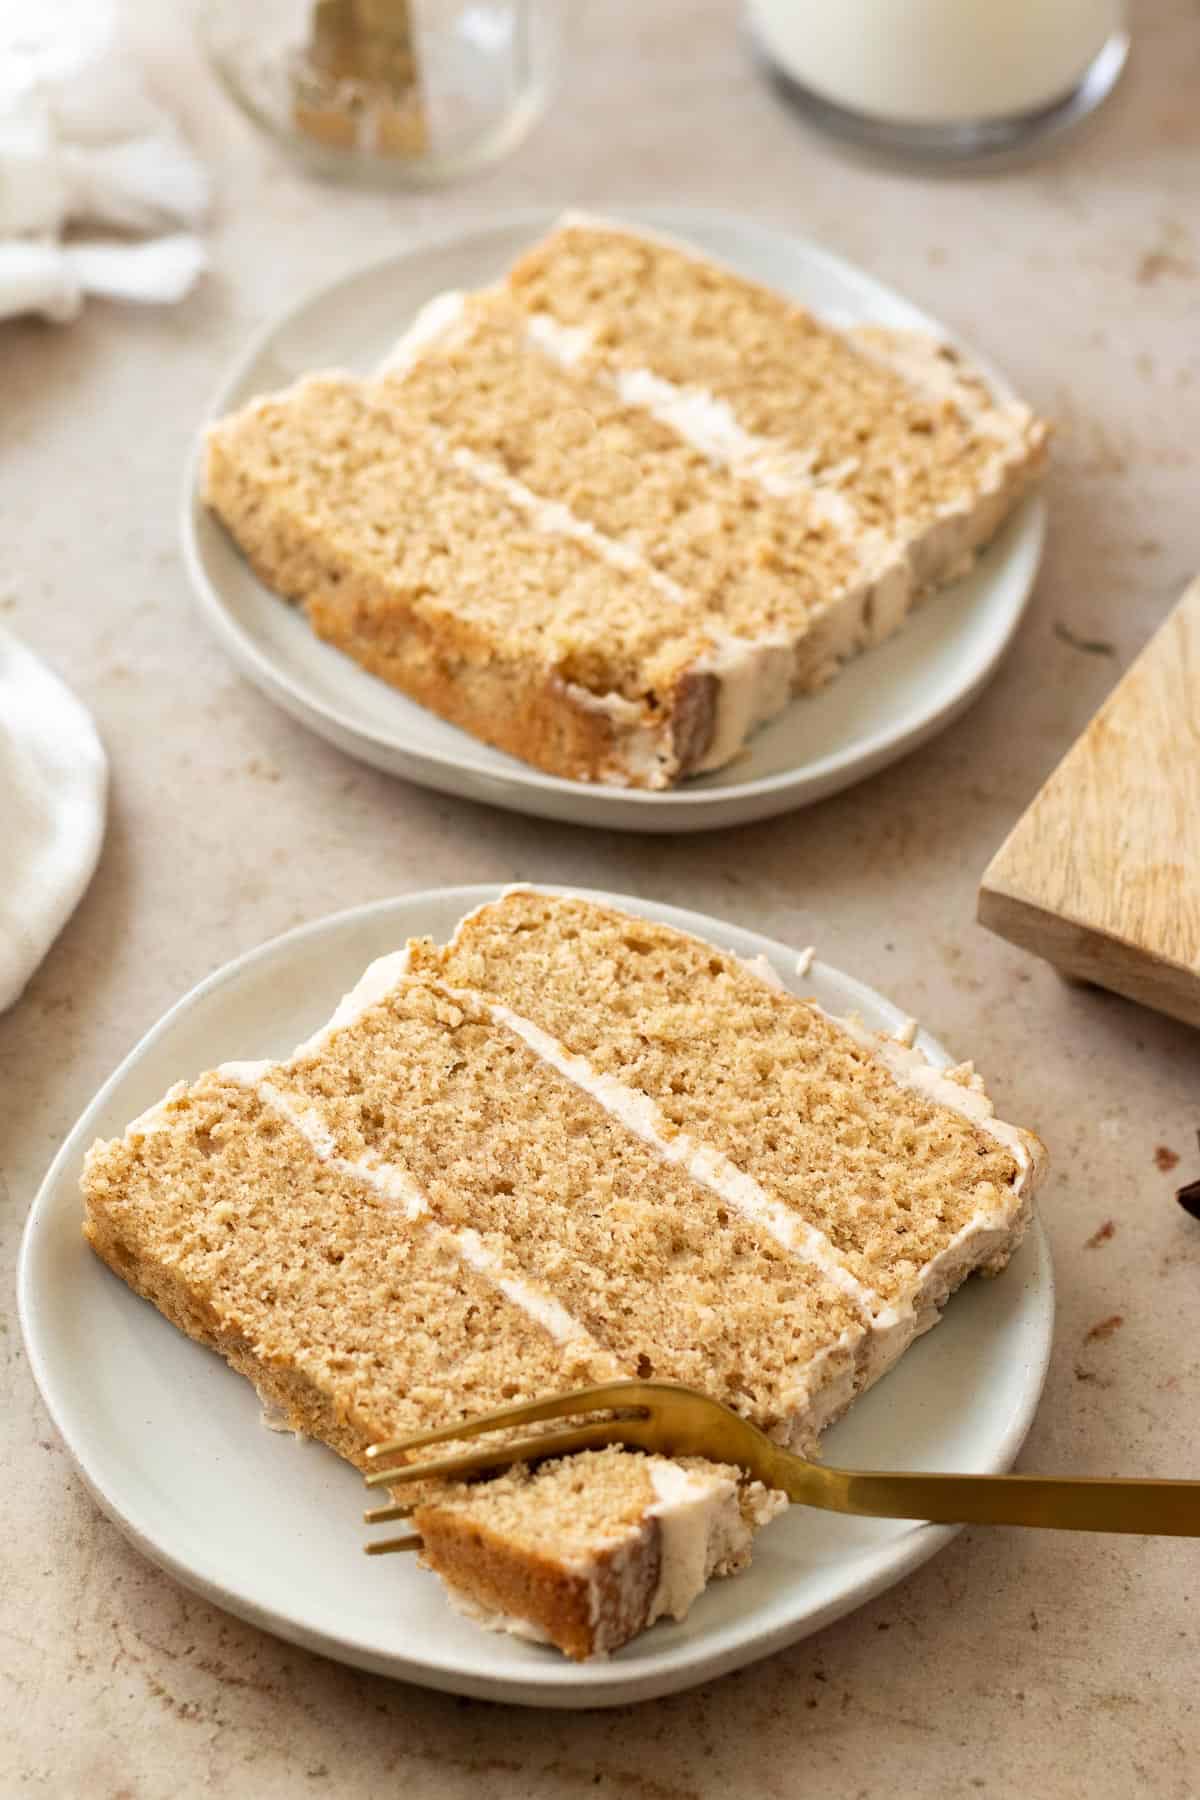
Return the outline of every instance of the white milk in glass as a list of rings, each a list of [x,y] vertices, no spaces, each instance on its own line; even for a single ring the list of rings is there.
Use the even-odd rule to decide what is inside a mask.
[[[822,98],[858,114],[913,125],[956,124],[1008,118],[1054,103],[1072,91],[1108,41],[1124,27],[1124,0],[749,0],[749,17],[759,44],[779,70]]]

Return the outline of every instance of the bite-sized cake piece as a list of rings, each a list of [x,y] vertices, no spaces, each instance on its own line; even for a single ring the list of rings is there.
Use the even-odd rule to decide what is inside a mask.
[[[556,775],[656,789],[725,765],[793,695],[820,687],[845,659],[895,632],[925,588],[958,574],[1001,523],[1040,466],[1046,431],[1021,405],[995,401],[983,379],[943,345],[879,328],[839,333],[792,303],[678,245],[602,221],[571,220],[520,260],[507,282],[476,295],[439,295],[422,313],[374,380],[311,380],[218,423],[209,438],[204,495],[264,581],[303,604],[317,633],[443,717]]]
[[[826,1017],[715,946],[589,901],[519,890],[469,916],[444,949],[422,940],[372,966],[325,1027],[282,1062],[230,1063],[173,1089],[118,1139],[93,1146],[84,1166],[85,1231],[97,1254],[186,1333],[224,1354],[290,1427],[321,1439],[361,1467],[368,1446],[511,1402],[623,1377],[678,1379],[726,1403],[784,1443],[812,1452],[820,1432],[889,1366],[971,1268],[999,1268],[1022,1233],[1037,1163],[1035,1139],[997,1122],[978,1087],[938,1075],[918,1054]],[[746,1561],[751,1530],[778,1504],[736,1473],[613,1451],[460,1489],[429,1486],[416,1497],[425,1558],[471,1604],[582,1656],[613,1648],[665,1612],[679,1617],[708,1579]]]
[[[732,1470],[700,1460],[631,1455],[611,1448],[509,1472],[490,1482],[451,1487],[416,1510],[413,1520],[455,1606],[483,1626],[556,1645],[578,1660],[616,1649],[661,1617],[682,1619],[711,1577],[735,1573],[749,1562],[753,1532],[787,1504],[782,1496],[736,1478]]]

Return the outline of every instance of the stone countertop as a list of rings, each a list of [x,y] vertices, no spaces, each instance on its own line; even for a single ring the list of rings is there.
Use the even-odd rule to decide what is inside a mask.
[[[1004,1114],[1036,1125],[1054,1158],[1042,1205],[1056,1260],[1059,1306],[1054,1366],[1020,1466],[1086,1472],[1198,1472],[1200,1229],[1172,1200],[1175,1183],[1200,1171],[1200,1035],[1101,993],[1075,988],[973,923],[977,877],[1023,807],[1200,564],[1196,458],[1200,437],[1200,249],[1195,230],[1200,64],[1193,0],[1159,0],[1136,10],[1136,56],[1117,98],[1087,132],[1045,162],[991,177],[928,181],[848,161],[806,133],[751,71],[732,5],[716,0],[612,0],[580,11],[565,95],[527,146],[482,181],[423,197],[334,191],[305,183],[230,110],[166,8],[138,6],[135,29],[219,180],[211,278],[180,309],[141,313],[93,304],[74,326],[0,325],[0,613],[91,705],[113,761],[110,833],[93,886],[19,1005],[0,1020],[0,1226],[10,1266],[27,1206],[59,1141],[103,1078],[171,1002],[220,963],[301,921],[391,892],[482,880],[590,883],[683,903],[805,945],[878,986],[985,1070]],[[190,606],[176,532],[182,466],[198,417],[228,360],[286,297],[423,233],[534,201],[616,209],[628,198],[731,208],[817,238],[876,272],[979,344],[1058,425],[1047,564],[1015,645],[992,686],[957,725],[886,773],[807,812],[710,837],[636,838],[549,825],[427,793],[364,768],[300,728],[239,679]],[[1194,1696],[1200,1544],[970,1531],[894,1590],[787,1652],[697,1691],[616,1714],[535,1714],[428,1693],[338,1666],[273,1639],[192,1597],[129,1547],[83,1491],[34,1391],[9,1307],[2,1437],[8,1495],[0,1631],[4,1708],[0,1793],[148,1800],[180,1796],[410,1795],[689,1800],[694,1796],[881,1795],[1194,1796],[1200,1745]]]

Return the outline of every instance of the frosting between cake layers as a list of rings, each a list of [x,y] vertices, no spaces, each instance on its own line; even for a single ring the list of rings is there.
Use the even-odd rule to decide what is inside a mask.
[[[600,531],[590,522],[579,517],[566,504],[541,497],[495,462],[463,446],[455,446],[448,451],[455,466],[483,485],[501,493],[516,507],[528,514],[537,529],[549,534],[563,536],[584,544],[602,560],[624,572],[639,574],[674,604],[686,604],[688,596],[680,586],[650,564],[630,546]]]
[[[585,711],[608,717],[612,726],[617,767],[598,776],[602,785],[627,785],[631,776],[649,787],[666,785],[673,757],[669,744],[669,722],[665,718],[656,723],[648,723],[645,708],[616,692],[598,693],[575,682],[563,682],[563,690],[574,705]]]
[[[584,1326],[559,1302],[535,1287],[506,1273],[502,1259],[489,1249],[474,1228],[464,1228],[456,1233],[437,1226],[440,1233],[454,1242],[464,1260],[478,1273],[482,1274],[510,1300],[540,1325],[560,1344],[584,1341],[599,1349]]]

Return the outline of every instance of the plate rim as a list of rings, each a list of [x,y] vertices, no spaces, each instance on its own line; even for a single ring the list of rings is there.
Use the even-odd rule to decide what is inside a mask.
[[[657,808],[702,820],[703,813],[785,797],[794,788],[823,787],[813,800],[852,782],[859,768],[864,779],[949,725],[981,693],[1005,655],[1026,612],[1044,558],[1049,504],[1039,489],[1025,495],[1004,526],[1023,521],[1029,540],[1030,572],[1021,595],[991,635],[965,680],[933,712],[907,718],[803,765],[715,788],[681,786],[662,791],[618,788],[571,780],[522,764],[499,771],[480,760],[469,734],[462,754],[412,745],[311,692],[270,657],[233,615],[206,569],[199,534],[205,510],[199,493],[206,429],[234,405],[233,394],[270,343],[291,321],[320,300],[398,264],[514,230],[544,231],[565,209],[544,206],[508,209],[492,217],[476,213],[457,227],[423,234],[411,243],[353,265],[310,288],[259,326],[224,372],[208,400],[185,463],[180,519],[183,557],[194,604],[228,654],[249,680],[298,722],[361,758],[351,742],[365,742],[380,753],[410,756],[445,773],[457,771],[476,780],[564,800],[585,800],[614,815],[623,810],[642,814],[649,830]],[[984,373],[1002,397],[1016,398],[1014,387],[992,361],[889,283],[802,233],[720,209],[663,203],[612,207],[610,216],[685,236],[689,228],[710,226],[789,244],[844,284],[871,296],[882,291],[911,315],[913,323],[957,347]]]
[[[346,1635],[277,1611],[224,1584],[218,1574],[193,1567],[138,1522],[137,1509],[110,1490],[89,1451],[81,1453],[63,1419],[71,1403],[59,1399],[40,1330],[41,1294],[33,1278],[41,1231],[49,1228],[63,1177],[78,1163],[112,1094],[184,1016],[256,967],[298,946],[403,906],[421,908],[453,902],[463,913],[510,890],[512,883],[477,883],[394,895],[320,916],[255,945],[206,975],[170,1005],[125,1055],[89,1101],[62,1142],[34,1196],[22,1231],[17,1262],[17,1310],[23,1345],[39,1396],[90,1496],[136,1549],[191,1591],[260,1629],[318,1654],[424,1687],[515,1704],[567,1708],[620,1706],[683,1690],[764,1658],[853,1611],[927,1561],[958,1534],[962,1526],[918,1523],[894,1539],[838,1558],[853,1576],[842,1591],[810,1609],[756,1633],[751,1613],[722,1627],[715,1645],[703,1636],[671,1652],[665,1666],[634,1671],[618,1662],[549,1662],[526,1679],[462,1663],[454,1654],[379,1652]],[[1036,1355],[1026,1364],[1021,1405],[996,1441],[982,1472],[1001,1472],[1011,1466],[1035,1419],[1048,1372],[1054,1334],[1055,1282],[1046,1233],[1035,1208],[1027,1234],[1035,1253],[1044,1324]],[[652,898],[556,883],[549,891],[583,897],[661,918],[704,936],[728,927],[756,941],[758,953],[796,956],[793,947],[753,929]],[[885,995],[818,958],[811,966],[827,970],[852,994],[900,1025],[906,1015]],[[918,1039],[948,1065],[952,1057],[938,1041],[922,1031]]]

